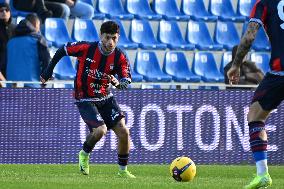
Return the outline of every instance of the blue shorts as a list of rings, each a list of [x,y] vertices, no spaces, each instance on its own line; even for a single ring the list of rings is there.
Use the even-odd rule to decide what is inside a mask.
[[[253,103],[257,101],[259,102],[261,106],[264,110],[269,111],[277,108],[284,98],[284,76],[280,76],[268,73],[267,73],[264,78],[259,85],[256,90],[253,97],[252,102]]]
[[[79,110],[81,116],[85,123],[87,124],[90,131],[91,133],[93,130],[93,128],[96,128],[104,124],[106,125],[108,130],[114,127],[121,119],[125,117],[123,112],[121,110],[114,97],[110,97],[110,98],[101,101],[89,102],[91,101],[80,102],[76,102],[76,104]]]

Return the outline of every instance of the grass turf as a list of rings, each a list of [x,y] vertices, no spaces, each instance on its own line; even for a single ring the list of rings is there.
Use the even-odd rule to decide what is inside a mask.
[[[214,165],[197,165],[197,176],[192,182],[184,183],[175,181],[169,174],[169,165],[130,165],[128,169],[138,177],[135,179],[127,180],[116,177],[117,169],[118,169],[117,165],[106,165],[102,164],[96,165],[91,165],[90,170],[90,176],[85,176],[80,174],[77,165],[34,165],[0,164],[0,189],[89,189],[87,188],[96,189],[174,189],[184,188],[197,189],[239,189],[251,181],[255,168],[254,166],[236,166]],[[269,168],[273,183],[271,189],[284,189],[284,166],[270,166]]]

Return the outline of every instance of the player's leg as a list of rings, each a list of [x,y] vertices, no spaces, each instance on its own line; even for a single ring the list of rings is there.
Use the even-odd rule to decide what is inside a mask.
[[[83,145],[82,149],[79,153],[79,168],[82,174],[87,175],[89,174],[89,156],[95,145],[106,133],[107,132],[107,128],[97,109],[97,108],[93,102],[84,102],[80,103],[76,103],[79,110],[81,116],[84,121],[87,125],[91,133],[87,135],[86,140]]]
[[[272,181],[268,172],[267,159],[267,134],[265,128],[265,122],[271,111],[267,111],[263,109],[259,103],[260,102],[254,102],[250,107],[248,115],[249,128],[249,132],[250,140],[249,140],[251,148],[256,165],[257,171],[257,175],[250,184],[245,187],[247,189],[254,189],[268,186],[272,184]]]
[[[117,125],[112,128],[118,139],[118,162],[120,170],[119,169],[118,175],[122,177],[133,178],[135,178],[135,176],[128,171],[127,168],[129,156],[130,145],[130,141],[129,130],[125,125],[125,120],[123,117],[117,124]]]
[[[120,169],[118,175],[122,177],[131,178],[135,178],[135,176],[130,173],[127,169],[127,167],[129,156],[130,141],[129,136],[129,130],[125,125],[125,117],[114,97],[110,97],[112,98],[107,99],[103,105],[103,106],[99,108],[99,111],[104,120],[106,124],[108,129],[112,129],[117,136],[118,138],[118,162]]]
[[[244,187],[248,189],[253,189],[270,186],[273,183],[268,172],[267,159],[267,146],[268,142],[267,135],[265,128],[265,122],[269,115],[272,110],[276,108],[280,104],[283,99],[283,89],[284,79],[270,74],[267,74],[255,92],[253,100],[249,110],[248,116],[248,120],[250,140],[249,140],[251,148],[256,165],[257,171],[257,175],[250,184]]]

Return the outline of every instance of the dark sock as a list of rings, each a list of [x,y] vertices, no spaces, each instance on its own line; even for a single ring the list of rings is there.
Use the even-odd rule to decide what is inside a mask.
[[[129,157],[129,154],[125,154],[125,155],[118,154],[118,164],[121,166],[127,166]]]

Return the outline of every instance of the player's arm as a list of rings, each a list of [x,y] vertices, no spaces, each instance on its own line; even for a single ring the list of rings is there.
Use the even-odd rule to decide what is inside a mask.
[[[260,24],[256,22],[250,22],[248,25],[248,27],[244,35],[241,40],[240,44],[238,47],[236,55],[234,60],[233,61],[233,66],[235,66],[239,68],[243,62],[243,60],[246,55],[249,51],[255,38],[258,31],[260,27]]]
[[[89,46],[90,45],[86,42],[76,42],[72,43],[68,43],[63,46],[57,50],[55,54],[45,70],[42,73],[40,78],[42,83],[44,83],[46,82],[51,78],[54,68],[61,58],[65,56],[73,56],[77,57],[82,56],[83,53],[85,49],[87,49]]]
[[[119,80],[118,80],[113,76],[110,77],[112,78],[111,81],[112,85],[113,85],[118,89],[127,89],[129,84],[131,83],[131,78],[130,65],[127,56],[123,53],[121,53],[119,59],[118,64],[117,73]]]
[[[67,55],[65,49],[64,51],[64,47],[62,47],[58,49],[50,62],[46,68],[43,72],[40,77],[41,82],[44,83],[48,81],[51,77],[53,72],[53,70],[56,65],[60,60],[63,57]]]

